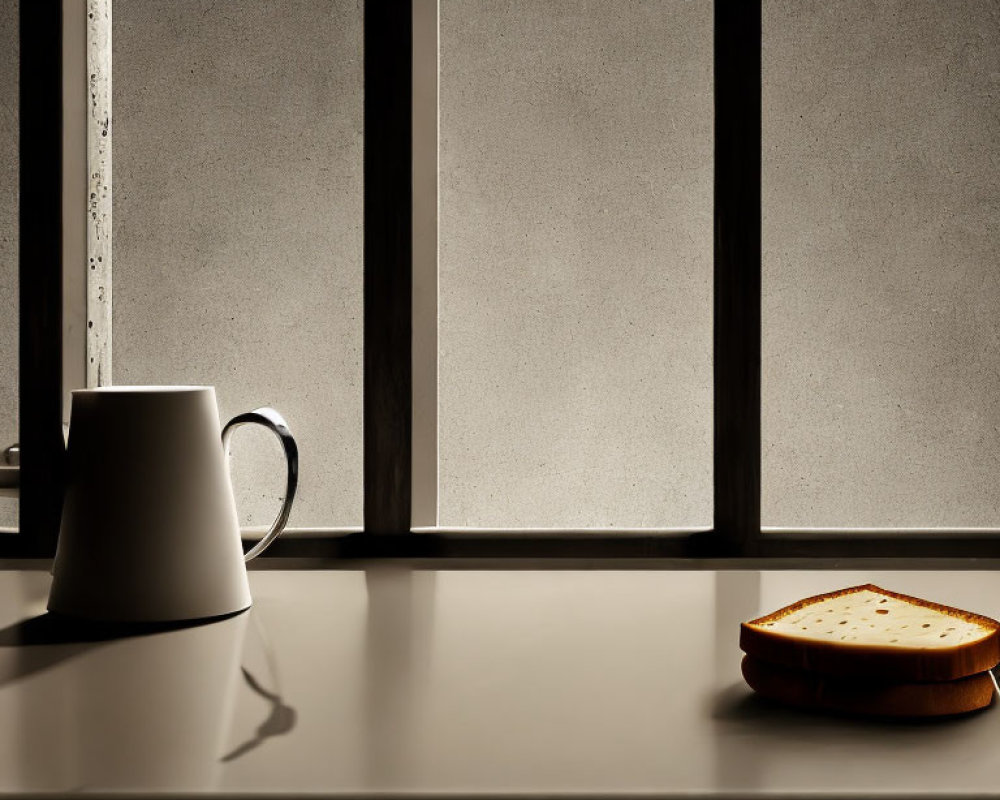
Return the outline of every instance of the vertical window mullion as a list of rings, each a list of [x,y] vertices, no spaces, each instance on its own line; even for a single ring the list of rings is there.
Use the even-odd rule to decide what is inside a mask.
[[[411,516],[412,392],[411,330],[412,320],[412,122],[412,16],[410,4],[385,0],[369,0],[364,7],[364,514],[366,534],[396,534],[409,532]]]
[[[20,332],[19,348],[20,464],[20,526],[26,554],[47,555],[54,553],[61,513],[64,459],[62,428],[62,30],[61,0],[33,0],[20,2],[19,151],[19,298]]]
[[[714,527],[718,546],[725,552],[754,556],[760,543],[761,213],[761,0],[716,1],[715,6],[714,61],[715,74],[714,253]]]

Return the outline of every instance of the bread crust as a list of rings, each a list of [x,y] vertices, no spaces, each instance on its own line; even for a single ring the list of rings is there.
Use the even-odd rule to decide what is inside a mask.
[[[856,679],[833,678],[770,664],[745,655],[741,667],[746,682],[761,696],[792,707],[869,717],[920,718],[951,716],[973,712],[990,706],[993,702],[994,686],[989,674],[985,672],[955,680],[933,683],[871,681]]]
[[[873,584],[865,584],[806,598],[769,614],[741,624],[740,647],[747,654],[768,663],[834,677],[859,677],[906,682],[932,682],[949,681],[984,672],[1000,664],[1000,623],[988,617],[919,598],[883,589]],[[774,621],[808,606],[863,590],[869,590],[976,624],[991,632],[978,641],[944,648],[922,648],[809,640],[789,636],[760,627],[765,623]]]

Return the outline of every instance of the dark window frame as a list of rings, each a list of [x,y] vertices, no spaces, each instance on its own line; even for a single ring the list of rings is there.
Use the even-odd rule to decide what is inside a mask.
[[[62,10],[60,0],[21,0],[19,7],[19,356],[19,442],[21,448],[19,474],[19,533],[5,538],[2,555],[43,556],[54,552],[62,506],[64,455],[62,424]]]
[[[364,18],[364,532],[278,539],[267,554],[289,565],[292,559],[429,558],[456,564],[484,559],[507,562],[616,560],[643,565],[665,560],[693,567],[805,560],[910,559],[910,566],[932,559],[979,559],[1000,557],[1000,535],[937,529],[916,534],[890,530],[823,532],[805,530],[762,533],[760,521],[761,377],[761,0],[716,0],[714,7],[714,327],[713,342],[714,414],[714,527],[711,531],[622,533],[576,531],[516,532],[451,531],[411,532],[412,340],[412,14],[409,2],[367,0]],[[0,543],[0,556],[48,557],[54,554],[62,492],[61,365],[61,0],[21,0],[20,283],[21,533]]]

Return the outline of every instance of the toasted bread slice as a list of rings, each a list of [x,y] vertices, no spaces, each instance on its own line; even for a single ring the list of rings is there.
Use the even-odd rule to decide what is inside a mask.
[[[875,681],[853,678],[835,678],[774,665],[746,655],[742,662],[742,672],[747,684],[763,697],[798,708],[862,716],[904,718],[921,718],[959,715],[986,708],[993,702],[994,685],[989,673],[985,672],[950,681],[932,683]]]
[[[748,655],[769,663],[835,677],[861,677],[902,682],[928,682],[949,681],[983,672],[1000,664],[1000,623],[987,617],[866,584],[808,598],[741,625],[740,646]]]

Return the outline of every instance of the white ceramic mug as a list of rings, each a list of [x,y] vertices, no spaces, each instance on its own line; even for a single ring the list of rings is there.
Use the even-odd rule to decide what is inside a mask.
[[[268,407],[234,417],[221,432],[214,388],[209,386],[123,386],[73,391],[68,449],[68,479],[48,606],[52,612],[79,618],[115,622],[162,622],[220,616],[245,609],[252,603],[244,563],[259,554],[276,538],[287,522],[297,483],[297,447],[281,415]],[[228,441],[235,427],[252,422],[262,424],[279,437],[287,459],[287,486],[284,502],[275,523],[257,545],[244,555],[228,464]]]

